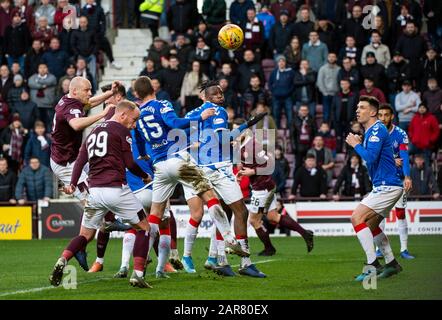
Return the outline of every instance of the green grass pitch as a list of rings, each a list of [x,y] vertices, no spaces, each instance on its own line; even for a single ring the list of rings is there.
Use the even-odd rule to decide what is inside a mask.
[[[252,258],[259,268],[269,276],[265,279],[257,279],[241,276],[230,278],[224,278],[204,269],[203,264],[207,255],[208,239],[198,239],[195,246],[194,259],[197,270],[197,274],[173,273],[170,279],[156,280],[151,273],[147,278],[153,289],[144,289],[132,288],[126,279],[112,279],[113,274],[119,269],[121,250],[121,239],[111,239],[105,258],[104,272],[89,274],[79,268],[76,261],[72,260],[71,264],[78,267],[78,284],[76,290],[67,290],[62,287],[54,288],[49,285],[48,277],[57,258],[61,251],[67,244],[66,240],[0,241],[0,299],[141,299],[145,300],[164,299],[334,299],[442,299],[442,236],[409,236],[410,251],[418,257],[411,261],[399,260],[405,271],[391,278],[377,281],[377,290],[364,290],[362,284],[354,282],[352,277],[361,272],[364,259],[364,255],[356,237],[316,237],[315,248],[310,254],[306,253],[305,244],[300,237],[272,238],[278,253],[271,257],[259,257],[255,254],[263,248],[258,239],[251,239]],[[95,241],[88,245],[88,260],[91,265],[95,257]],[[392,236],[393,251],[398,254],[399,246],[399,237]],[[239,257],[229,257],[234,270],[238,269]],[[153,273],[154,268],[151,264],[147,272]],[[182,238],[179,242],[179,248],[182,253]]]

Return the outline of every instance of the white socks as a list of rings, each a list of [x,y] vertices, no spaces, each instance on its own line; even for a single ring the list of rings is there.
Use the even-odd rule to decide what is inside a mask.
[[[208,211],[217,228],[221,234],[225,241],[234,242],[234,237],[231,231],[231,227],[226,215],[221,206],[218,199],[215,198],[208,201]]]
[[[129,262],[133,251],[135,240],[135,234],[127,232],[124,235],[122,249],[122,259],[120,268],[125,267],[129,269]]]
[[[186,233],[184,241],[184,249],[183,256],[187,257],[192,255],[192,253],[193,245],[197,236],[199,223],[191,218],[190,218],[186,228]]]
[[[161,234],[159,238],[158,251],[158,261],[156,271],[164,272],[164,268],[168,260],[170,252],[171,237],[170,234]]]
[[[380,249],[384,257],[385,261],[386,265],[387,264],[394,260],[394,256],[388,239],[384,232],[379,228],[378,228],[373,231],[373,238],[374,242],[379,249]]]
[[[373,235],[371,231],[365,223],[362,223],[354,227],[355,231],[359,241],[362,247],[366,254],[367,258],[367,264],[371,264],[376,260],[376,256],[375,252]]]
[[[248,239],[246,238],[240,238],[242,239],[237,239],[240,244],[243,251],[249,253],[250,253],[250,250],[248,244]],[[252,264],[250,257],[243,257],[242,256],[240,266],[241,264],[241,268],[243,268],[247,267]]]
[[[408,243],[408,229],[407,220],[405,219],[398,219],[397,221],[398,227],[398,231],[400,239],[401,246],[401,250],[400,251],[402,252],[408,249],[407,247]]]
[[[213,225],[212,230],[210,243],[209,250],[209,257],[216,257],[217,255],[217,248],[216,231],[216,227],[214,226]]]

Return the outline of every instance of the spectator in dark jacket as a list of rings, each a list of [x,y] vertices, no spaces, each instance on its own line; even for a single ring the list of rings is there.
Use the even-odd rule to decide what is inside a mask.
[[[422,99],[423,103],[427,104],[429,110],[432,114],[436,114],[440,112],[440,108],[442,104],[442,89],[440,89],[438,85],[438,81],[434,78],[429,78],[427,82],[428,90],[424,92],[423,91]]]
[[[19,15],[15,15],[12,20],[12,24],[6,28],[4,36],[4,48],[5,56],[7,59],[10,68],[13,62],[18,62],[22,70],[24,70],[24,63],[25,55],[31,42],[30,37],[30,32],[26,25],[27,24],[22,23]]]
[[[283,53],[287,46],[288,46],[291,39],[293,35],[293,25],[289,23],[288,18],[289,20],[288,12],[283,10],[281,14],[277,23],[273,27],[270,34],[269,42],[269,46],[271,51],[275,56]]]
[[[395,108],[394,104],[396,95],[402,91],[402,82],[405,80],[410,79],[410,72],[409,63],[403,59],[402,54],[398,51],[393,52],[393,58],[391,62],[386,71],[386,75],[388,82],[388,99],[393,108]]]
[[[339,63],[343,62],[344,57],[345,58],[349,58],[351,61],[351,66],[355,68],[360,64],[361,56],[362,49],[357,48],[356,46],[356,42],[353,36],[347,36],[345,39],[345,46],[341,47],[339,51],[339,54],[338,59]]]
[[[204,0],[203,6],[202,9],[202,14],[206,17],[206,21],[209,26],[220,26],[225,23],[226,19],[226,2],[224,1],[212,0]]]
[[[23,126],[25,129],[30,130],[32,129],[36,120],[40,118],[38,108],[36,104],[30,100],[30,94],[25,90],[23,90],[20,96],[20,101],[14,105],[11,113],[13,114],[17,113],[19,116]]]
[[[175,4],[171,6],[167,12],[167,17],[168,25],[170,32],[172,36],[172,40],[175,40],[175,36],[178,34],[186,34],[191,35],[194,29],[199,21],[199,17],[197,8],[193,1],[185,0],[176,0]]]
[[[308,7],[304,6],[300,8],[300,17],[301,17],[300,21],[294,24],[293,29],[293,34],[297,36],[301,42],[301,46],[302,46],[309,41],[309,35],[314,29],[314,22],[310,20],[310,11]]]
[[[191,53],[194,49],[190,43],[190,41],[183,35],[177,35],[176,40],[172,47],[170,49],[169,53],[178,57],[181,67],[187,69],[189,61],[189,57]],[[197,42],[198,39],[199,38],[195,39],[195,47]]]
[[[249,85],[251,76],[254,74],[258,75],[263,85],[265,83],[264,74],[260,64],[257,62],[255,62],[255,56],[252,50],[246,50],[244,53],[244,62],[239,65],[237,72],[238,75],[237,80],[237,89],[240,94],[243,94]]]
[[[9,91],[13,86],[14,85],[12,77],[11,77],[9,69],[7,65],[2,65],[0,68],[0,93],[2,97],[6,100],[8,96]]]
[[[191,51],[189,55],[189,60],[188,65],[192,65],[193,60],[194,61],[198,61],[200,63],[202,72],[207,75],[211,75],[212,74],[211,65],[211,52],[210,47],[206,44],[205,39],[201,37],[197,39],[197,44],[195,50]]]
[[[305,157],[312,143],[313,139],[316,134],[316,124],[314,118],[309,116],[309,110],[307,105],[301,105],[298,109],[298,115],[294,119],[292,127],[291,137],[292,149],[295,154],[295,170],[302,166]]]
[[[15,195],[15,190],[17,178],[15,173],[11,170],[8,169],[8,161],[4,158],[0,158],[0,202],[4,202],[8,201],[12,204],[16,204]]]
[[[170,95],[171,101],[174,106],[176,113],[180,114],[181,110],[181,106],[179,100],[181,89],[185,74],[185,70],[180,67],[178,58],[175,56],[171,56],[169,60],[169,67],[162,70],[161,75],[162,82],[164,90]]]
[[[270,95],[268,91],[261,85],[261,81],[258,75],[255,74],[250,77],[250,85],[246,90],[243,95],[244,105],[244,113],[243,118],[247,118],[251,111],[251,110],[255,109],[258,103],[262,102],[267,105],[270,103]]]
[[[96,31],[88,28],[88,20],[86,16],[81,16],[79,22],[79,29],[73,30],[70,41],[72,51],[76,57],[80,56],[86,59],[87,64],[93,78],[94,82],[96,81],[96,73],[97,69],[96,60],[96,55],[98,51],[98,40],[97,36]]]
[[[20,101],[20,97],[23,90],[25,89],[23,77],[19,74],[18,74],[13,77],[14,85],[8,92],[7,102],[10,108],[10,109],[14,109],[15,105]]]
[[[319,197],[322,199],[326,199],[327,189],[327,177],[325,171],[321,167],[317,165],[315,156],[311,154],[307,154],[305,161],[305,165],[301,167],[295,172],[294,181],[289,199],[294,200],[298,192],[298,188],[300,185],[300,191],[299,193],[301,197]]]
[[[293,69],[295,71],[299,70],[299,65],[301,61],[302,57],[301,53],[302,49],[298,37],[294,36],[291,40],[289,45],[286,48],[283,53],[286,58],[287,62],[287,65]]]
[[[10,0],[6,0],[4,1],[0,1],[0,55],[1,57],[4,53],[4,34],[7,27],[11,25],[13,15],[15,12],[11,7],[11,2]]]
[[[50,73],[54,75],[57,79],[57,82],[65,73],[65,71],[69,63],[69,55],[64,51],[60,49],[60,43],[59,39],[54,37],[50,42],[50,48],[43,55],[41,61],[47,65]]]
[[[16,14],[20,15],[23,24],[25,22],[29,30],[34,30],[35,25],[34,12],[32,5],[27,5],[28,0],[16,0],[15,3],[14,14]]]
[[[410,174],[413,185],[413,187],[410,193],[412,195],[424,195],[433,196],[434,199],[438,199],[440,194],[440,193],[432,168],[429,163],[425,163],[425,157],[422,155],[416,155],[414,161],[416,165],[412,166]]]
[[[275,169],[272,175],[273,179],[276,184],[276,192],[283,198],[285,198],[285,187],[287,179],[289,175],[290,167],[288,161],[284,156],[281,146],[276,146],[275,151]]]
[[[160,71],[158,71],[155,67],[155,63],[152,58],[148,58],[145,62],[145,68],[140,72],[139,76],[146,76],[152,79],[153,78],[159,78],[160,76]]]
[[[293,102],[291,98],[294,82],[294,72],[291,68],[287,68],[286,63],[286,58],[281,54],[277,59],[278,66],[272,72],[269,79],[268,87],[272,94],[272,101],[273,105],[272,109],[274,118],[278,127],[280,127],[281,117],[281,110],[284,109],[287,121],[287,128],[291,127],[293,108]]]
[[[36,121],[35,123],[33,132],[31,132],[30,137],[27,142],[25,148],[24,155],[24,159],[25,165],[29,164],[30,159],[35,157],[39,159],[41,164],[49,168],[50,166],[50,147],[51,143],[50,134],[47,134],[44,123],[40,121]]]
[[[316,12],[318,18],[321,19],[327,20],[331,22],[335,25],[339,26],[343,24],[347,18],[347,11],[343,0],[335,0],[333,1],[317,1]],[[350,7],[347,9],[351,12],[354,7]]]
[[[45,166],[41,164],[38,158],[32,157],[29,162],[29,166],[25,167],[18,177],[15,193],[15,195],[18,200],[19,204],[23,204],[25,201],[34,201],[43,200],[48,201],[52,196],[53,190],[52,175],[49,169]]]
[[[0,137],[0,146],[3,146],[0,150],[0,158],[2,154],[3,157],[8,159],[9,164],[12,170],[17,173],[23,159],[23,153],[24,141],[26,136],[28,132],[22,125],[20,121],[19,115],[14,114],[12,118],[12,122],[9,127],[3,130]]]
[[[352,66],[351,59],[347,57],[345,57],[342,61],[342,68],[339,70],[338,75],[338,81],[340,81],[343,79],[347,79],[350,81],[351,87],[352,90],[357,91],[359,90],[360,82],[360,77],[359,72],[357,68]]]
[[[166,100],[170,101],[171,100],[170,96],[167,92],[162,89],[160,79],[156,78],[151,78],[151,84],[155,94],[157,100]]]
[[[301,60],[300,66],[299,70],[295,72],[294,79],[294,84],[296,107],[298,110],[301,105],[307,105],[309,109],[310,117],[314,118],[316,114],[316,104],[314,95],[315,91],[316,77],[316,72],[310,69],[308,60]]]
[[[39,40],[33,40],[32,44],[32,48],[27,52],[25,59],[25,66],[24,70],[25,74],[24,75],[26,79],[28,78],[38,71],[38,66],[40,63],[44,52],[41,41]]]
[[[328,21],[324,19],[319,19],[315,25],[315,29],[318,33],[320,41],[326,45],[328,49],[329,52],[334,52],[336,53],[339,48],[337,39],[337,35],[336,30],[334,25]]]
[[[375,56],[373,52],[368,52],[366,55],[366,64],[360,67],[360,72],[362,79],[370,78],[374,80],[374,85],[383,91],[387,90],[386,78],[385,73],[385,68],[381,64],[377,63]]]
[[[144,59],[151,59],[154,61],[156,70],[160,70],[162,66],[162,59],[165,58],[169,57],[169,53],[170,49],[166,42],[160,38],[159,37],[155,37],[153,41],[153,43],[147,51],[148,51],[147,57]]]
[[[428,79],[433,78],[437,79],[440,84],[442,80],[442,61],[437,52],[434,48],[429,48],[426,52],[426,56],[421,59],[419,81],[419,85],[420,91],[424,91],[426,89],[427,81]]]
[[[366,195],[371,189],[371,184],[366,167],[362,165],[360,156],[354,153],[340,173],[338,177],[335,185],[333,189],[333,198],[336,202],[340,199],[340,195],[348,197],[353,197],[356,199],[360,199]],[[344,185],[341,192],[342,183]]]
[[[344,22],[342,30],[342,35],[346,37],[347,36],[353,36],[356,42],[356,46],[360,51],[368,42],[368,31],[364,28],[362,12],[362,7],[359,5],[354,5],[352,11],[352,16]]]
[[[242,27],[245,25],[247,18],[247,10],[253,8],[254,8],[254,3],[250,0],[234,0],[231,4],[229,9],[230,19],[231,23],[236,24]]]

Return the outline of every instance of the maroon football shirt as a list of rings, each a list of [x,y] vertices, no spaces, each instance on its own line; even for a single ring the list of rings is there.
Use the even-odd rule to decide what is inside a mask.
[[[79,156],[74,167],[71,184],[76,185],[84,165],[89,160],[89,168],[88,181],[89,187],[121,187],[126,184],[126,167],[138,176],[146,178],[148,175],[137,166],[134,161],[131,149],[132,141],[130,131],[121,124],[115,121],[106,121],[95,127],[81,147]]]
[[[241,160],[243,167],[247,168],[256,169],[260,167],[266,167],[269,157],[264,150],[260,144],[253,138],[245,138],[249,140],[241,147]],[[271,190],[275,188],[275,184],[273,180],[271,175],[255,175],[249,176],[252,189],[257,191],[262,190]],[[248,153],[252,152],[252,154]]]
[[[82,140],[82,131],[76,131],[69,125],[69,121],[75,118],[84,117],[85,115],[83,108],[84,106],[79,100],[71,98],[65,95],[59,101],[55,108],[55,114],[53,124],[52,133],[51,156],[52,160],[58,164],[64,166],[75,161],[78,155]]]

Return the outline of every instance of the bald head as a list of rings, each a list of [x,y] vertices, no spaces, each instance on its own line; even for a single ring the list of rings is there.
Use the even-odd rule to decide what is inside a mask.
[[[136,127],[136,123],[139,117],[140,113],[138,106],[134,103],[130,101],[126,100],[121,100],[117,105],[115,109],[115,115],[111,119],[118,122],[124,126],[129,129],[133,129]]]
[[[88,79],[81,77],[74,77],[71,81],[69,87],[69,96],[80,101],[84,104],[87,104],[92,96],[92,87],[90,82]]]

